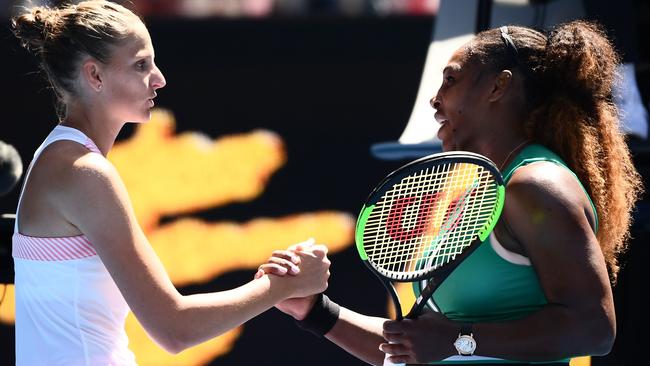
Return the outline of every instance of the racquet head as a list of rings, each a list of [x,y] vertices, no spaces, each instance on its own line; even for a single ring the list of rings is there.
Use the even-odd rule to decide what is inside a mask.
[[[505,192],[503,179],[497,167],[488,158],[474,153],[457,151],[431,155],[412,162],[391,173],[372,191],[362,209],[356,225],[356,245],[361,258],[377,273],[391,281],[415,281],[431,277],[433,272],[442,270],[455,260],[474,242],[482,242],[492,230],[497,221],[503,207]]]

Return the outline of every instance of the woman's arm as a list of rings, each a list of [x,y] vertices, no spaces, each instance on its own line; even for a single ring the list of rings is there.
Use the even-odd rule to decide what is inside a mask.
[[[574,176],[565,169],[551,163],[536,163],[519,169],[508,186],[505,212],[511,229],[530,259],[542,286],[548,305],[538,313],[531,315],[516,331],[526,334],[525,327],[530,327],[528,339],[530,351],[521,353],[522,349],[514,349],[509,353],[522,357],[527,356],[531,359],[606,354],[611,350],[615,336],[615,315],[612,293],[604,257],[594,231],[592,209],[586,195]]]
[[[475,354],[513,360],[528,361],[551,361],[573,356],[606,354],[611,348],[615,333],[615,320],[612,296],[604,260],[592,228],[591,207],[582,189],[572,175],[564,169],[549,163],[536,163],[518,170],[508,186],[504,214],[514,235],[531,261],[538,275],[548,303],[544,308],[520,320],[506,322],[478,323],[472,327],[478,346]],[[384,352],[395,355],[391,360],[397,363],[419,363],[443,359],[456,354],[453,344],[462,326],[437,313],[429,312],[414,320],[394,321],[366,316],[341,308],[340,316],[335,325],[325,336],[345,350],[366,362],[382,365],[384,354],[376,351],[379,344]],[[299,320],[305,317],[313,304],[313,297],[300,299],[289,299],[275,306]],[[275,273],[279,262],[261,267],[266,272]],[[288,262],[288,254],[277,252],[275,258],[283,258]]]
[[[351,354],[364,361],[376,365],[383,365],[385,354],[379,350],[379,346],[384,340],[382,334],[383,324],[387,319],[383,318],[367,316],[342,307],[341,306],[338,318],[333,326],[324,336],[331,341]],[[295,253],[309,248],[310,245],[298,244],[290,247],[286,250],[275,251],[266,264],[261,265],[254,278],[258,278],[266,273],[281,276],[293,273],[290,270],[296,262],[293,257]],[[287,299],[275,305],[281,311],[300,321],[304,320],[313,308],[322,304],[316,304],[317,295]]]
[[[342,307],[340,310],[340,316],[333,328],[325,335],[325,337],[349,353],[362,360],[370,364],[377,365],[383,365],[385,354],[379,350],[379,346],[384,340],[382,334],[383,324],[387,319],[376,317],[367,316]]]
[[[304,296],[323,291],[327,286],[329,261],[324,246],[315,246],[310,250],[297,253],[300,258],[300,271],[298,275],[285,277],[265,276],[232,290],[222,292],[182,296],[174,287],[160,261],[138,224],[126,190],[115,168],[104,158],[96,154],[87,154],[77,160],[70,171],[61,174],[63,179],[62,188],[56,196],[56,202],[66,219],[88,237],[133,312],[152,338],[164,348],[174,353],[216,336],[243,323],[266,310],[283,299],[294,296]]]
[[[550,163],[536,163],[519,169],[507,186],[504,215],[514,236],[532,262],[548,302],[542,309],[520,320],[513,321],[474,324],[473,331],[477,344],[476,354],[520,361],[547,361],[582,355],[601,355],[610,352],[615,335],[615,319],[612,295],[604,259],[590,222],[591,208],[583,191],[573,176],[563,168]],[[388,322],[385,326],[387,339],[399,344],[383,344],[382,350],[400,355],[392,359],[396,362],[410,362],[436,360],[453,355],[451,344],[459,333],[460,323],[451,329],[446,325],[448,320],[431,316],[423,319],[401,322]],[[421,339],[428,339],[429,343],[422,343]]]
[[[384,340],[382,334],[383,324],[387,319],[376,317],[367,316],[342,307],[341,307],[338,319],[332,328],[324,336],[331,341],[349,353],[366,362],[375,365],[383,365],[385,354],[379,350],[379,346]],[[292,316],[297,320],[303,320],[312,309],[314,305],[316,295],[304,297],[287,299],[277,304],[276,307],[283,312]],[[277,273],[277,271],[269,267],[262,266],[261,269],[267,273]]]

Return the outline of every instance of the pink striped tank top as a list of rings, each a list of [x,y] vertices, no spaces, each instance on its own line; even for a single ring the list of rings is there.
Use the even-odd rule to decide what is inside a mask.
[[[18,212],[17,211],[12,250],[15,267],[16,337],[16,365],[135,365],[135,357],[128,347],[128,339],[123,327],[129,308],[118,289],[89,240],[83,235],[68,237],[36,237],[24,235],[19,232]],[[25,183],[29,178],[31,168],[44,149],[54,141],[69,140],[82,144],[91,152],[100,153],[96,145],[81,131],[69,127],[58,125],[35,152],[31,165],[26,174]],[[18,206],[22,199],[22,191]]]

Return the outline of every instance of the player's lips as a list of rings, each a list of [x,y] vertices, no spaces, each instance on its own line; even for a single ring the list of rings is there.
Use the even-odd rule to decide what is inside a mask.
[[[148,99],[149,105],[152,109],[153,108],[155,104],[154,101],[154,97],[155,99],[157,95],[155,92],[152,97]]]
[[[434,116],[436,120],[440,125],[439,130],[438,128],[437,136],[439,139],[444,141],[446,135],[445,131],[448,123],[448,119],[441,113],[437,112]]]
[[[447,122],[448,121],[446,117],[442,113],[438,112],[436,112],[434,116],[434,117],[438,123],[443,124]]]

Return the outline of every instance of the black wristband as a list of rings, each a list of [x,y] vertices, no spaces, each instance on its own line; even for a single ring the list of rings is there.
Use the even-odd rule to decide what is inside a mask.
[[[328,333],[333,328],[339,317],[340,311],[340,306],[331,300],[324,294],[318,294],[315,302],[312,308],[304,319],[300,321],[295,321],[298,327],[304,330],[311,332],[317,336],[321,337]]]

